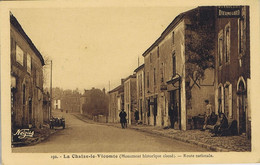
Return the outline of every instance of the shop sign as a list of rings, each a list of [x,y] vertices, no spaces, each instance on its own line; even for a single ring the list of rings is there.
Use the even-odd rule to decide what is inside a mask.
[[[220,18],[237,18],[241,17],[241,7],[239,6],[221,6],[217,8],[217,16]]]

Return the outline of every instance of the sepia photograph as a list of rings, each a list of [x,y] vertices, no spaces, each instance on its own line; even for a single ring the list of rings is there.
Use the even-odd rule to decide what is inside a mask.
[[[9,125],[5,128],[1,127],[4,137],[9,159],[14,155],[19,160],[24,156],[33,155],[34,159],[46,159],[54,164],[67,160],[69,164],[77,160],[87,163],[96,159],[105,164],[110,164],[113,158],[116,162],[111,164],[119,164],[119,160],[130,161],[135,164],[137,160],[150,162],[150,164],[171,163],[195,159],[204,161],[214,159],[215,163],[226,162],[220,159],[230,154],[236,157],[243,154],[256,163],[259,159],[252,131],[257,128],[253,115],[252,97],[254,80],[252,70],[253,60],[252,39],[259,31],[252,28],[252,11],[256,9],[250,4],[198,4],[158,5],[133,4],[126,7],[125,3],[101,5],[99,3],[70,5],[66,3],[52,6],[48,3],[24,2],[25,6],[5,1],[2,5],[1,20],[1,54],[5,56],[1,63],[6,70],[1,69],[1,82],[8,81],[1,85],[1,100],[6,99],[5,114],[1,105],[1,120]],[[7,94],[3,96],[3,84],[9,88],[4,90]],[[249,163],[243,160],[239,163]]]

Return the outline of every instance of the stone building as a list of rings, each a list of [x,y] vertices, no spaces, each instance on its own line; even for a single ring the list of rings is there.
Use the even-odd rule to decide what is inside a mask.
[[[192,56],[189,43],[190,37],[191,34],[196,33],[189,28],[195,20],[204,20],[204,24],[209,24],[212,31],[202,31],[197,35],[209,35],[210,33],[214,33],[214,8],[210,7],[199,7],[178,15],[163,32],[159,38],[143,53],[144,60],[145,90],[145,106],[147,111],[148,123],[149,125],[160,126],[169,126],[171,121],[170,117],[176,119],[175,125],[175,129],[185,130],[190,128],[191,124],[191,118],[194,116],[205,113],[205,106],[204,100],[208,100],[214,105],[214,71],[210,67],[203,70],[204,76],[197,79],[192,76],[194,75],[187,74],[194,70],[190,70]],[[172,111],[171,104],[174,108],[174,115],[170,116],[169,115]],[[202,58],[203,54],[197,54],[198,58]]]
[[[125,78],[123,83],[124,85],[124,109],[127,114],[127,122],[130,126],[133,123],[135,123],[134,116],[134,112],[137,108],[137,102],[136,97],[137,99],[136,88],[136,74],[128,76],[126,79]]]
[[[61,110],[68,112],[76,113],[80,113],[80,93],[76,91],[66,90],[65,90],[62,95],[60,101],[60,106]]]
[[[216,113],[222,112],[225,113],[228,119],[233,119],[237,120],[238,128],[239,133],[247,133],[249,137],[251,130],[251,117],[249,93],[250,91],[250,53],[249,10],[248,6],[221,6],[217,8],[216,31],[217,36],[216,43],[217,49],[215,53],[215,76],[215,100],[216,104],[215,107]]]
[[[136,85],[137,101],[137,109],[139,112],[139,121],[144,124],[147,124],[147,112],[145,110],[145,105],[144,100],[145,102],[144,83],[144,64],[142,64],[142,65],[135,69],[134,71],[136,74]]]
[[[121,83],[122,84],[112,90],[108,92],[109,96],[109,108],[108,121],[111,122],[120,122],[120,118],[119,115],[120,111],[124,108],[124,85],[125,84]]]
[[[31,40],[27,35],[15,17],[10,13],[10,21],[11,55],[10,53],[11,59],[11,103],[12,125],[12,129],[21,128],[27,128],[31,126],[42,127],[44,118],[43,103],[44,96],[43,95],[43,66],[45,65],[44,60],[41,54],[37,49]]]

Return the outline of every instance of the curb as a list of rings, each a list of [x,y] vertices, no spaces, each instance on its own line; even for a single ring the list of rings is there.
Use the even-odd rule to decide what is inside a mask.
[[[133,129],[139,131],[162,136],[169,138],[173,138],[173,139],[187,143],[194,144],[199,146],[203,148],[206,148],[212,151],[221,152],[230,152],[230,150],[224,148],[212,146],[212,145],[204,143],[194,140],[190,140],[185,138],[185,139],[178,136],[164,134],[159,132],[153,131],[149,131],[147,130],[134,127],[128,127],[129,129]],[[73,114],[74,116],[83,121],[92,124],[96,124],[110,126],[118,128],[122,128],[119,126],[117,126],[113,124],[105,123],[100,123],[89,120],[92,122],[90,122],[79,117],[78,115],[74,114]]]

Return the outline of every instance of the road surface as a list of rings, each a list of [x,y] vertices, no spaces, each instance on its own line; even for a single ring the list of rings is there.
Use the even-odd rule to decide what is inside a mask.
[[[55,153],[96,152],[205,152],[209,151],[208,149],[199,147],[199,146],[182,142],[169,138],[142,132],[136,130],[116,128],[117,127],[103,125],[87,123],[78,119],[74,116],[70,114],[62,113],[66,120],[66,129],[58,131],[52,135],[46,140],[40,143],[33,146],[17,147],[12,149],[13,152],[32,153]]]

